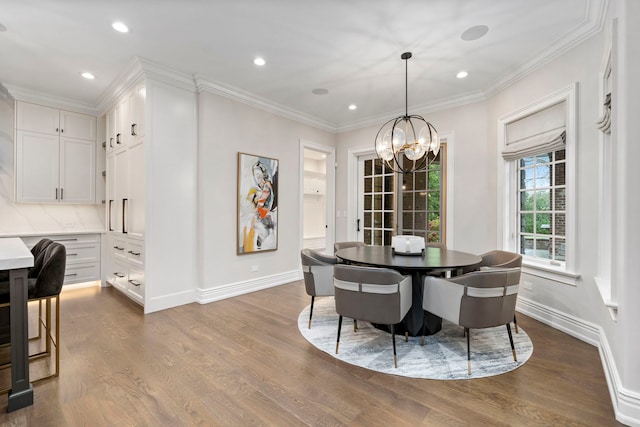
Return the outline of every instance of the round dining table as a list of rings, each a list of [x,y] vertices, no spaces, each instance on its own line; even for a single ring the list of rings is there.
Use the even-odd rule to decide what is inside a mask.
[[[442,319],[437,316],[422,309],[423,282],[426,275],[433,274],[440,274],[450,271],[453,276],[461,272],[463,268],[472,266],[481,263],[482,258],[474,254],[438,247],[428,247],[420,254],[410,255],[395,253],[390,246],[365,245],[338,250],[335,255],[344,262],[350,264],[393,269],[403,274],[412,276],[412,306],[400,325],[395,325],[397,334],[407,332],[412,336],[431,335],[436,333],[441,329]]]

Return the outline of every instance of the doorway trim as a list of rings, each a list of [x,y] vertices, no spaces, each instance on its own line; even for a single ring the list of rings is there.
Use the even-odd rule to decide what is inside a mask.
[[[364,155],[375,154],[375,150],[373,146],[350,148],[348,151],[348,177],[347,196],[348,200],[347,211],[347,236],[348,240],[357,240],[357,235],[356,229],[357,213],[358,183],[358,165],[359,157]],[[446,172],[446,196],[447,200],[446,209],[446,229],[447,245],[450,249],[455,247],[454,242],[454,195],[453,191],[454,187],[454,137],[453,132],[449,132],[440,134],[441,139],[447,141]]]
[[[327,145],[320,144],[307,140],[301,138],[299,150],[299,251],[304,247],[304,149],[309,149],[327,154],[326,155],[326,239],[326,249],[327,253],[332,253],[335,239],[335,171],[336,159],[335,148]]]

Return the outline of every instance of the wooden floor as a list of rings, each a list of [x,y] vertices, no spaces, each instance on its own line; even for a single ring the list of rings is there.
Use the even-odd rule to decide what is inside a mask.
[[[520,314],[519,323],[533,340],[534,354],[525,365],[504,375],[483,379],[455,381],[420,380],[381,374],[343,363],[316,349],[303,338],[297,328],[298,313],[309,303],[302,281],[205,305],[193,304],[143,316],[140,308],[112,288],[91,288],[63,292],[61,307],[61,376],[34,385],[34,406],[6,414],[7,394],[0,395],[0,426],[245,426],[334,425],[397,426],[407,425],[606,426],[617,426],[597,349]]]

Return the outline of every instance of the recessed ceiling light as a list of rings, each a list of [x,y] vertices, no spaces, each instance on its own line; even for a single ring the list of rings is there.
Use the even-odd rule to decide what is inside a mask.
[[[348,109],[351,110],[356,110],[357,108],[358,107],[354,104],[352,104],[348,106]]]
[[[312,90],[312,93],[316,95],[326,95],[330,92],[326,89],[322,88],[317,88]]]
[[[256,57],[253,62],[254,62],[255,65],[260,66],[264,66],[266,63],[266,61],[261,57]]]
[[[456,76],[458,79],[462,79],[467,77],[468,76],[468,72],[466,71],[459,71]]]
[[[129,30],[127,26],[123,23],[119,21],[112,23],[112,28],[117,31],[123,33],[127,33]]]
[[[485,25],[477,25],[471,27],[464,31],[461,35],[461,39],[467,41],[471,41],[476,40],[486,35],[489,30],[489,27]]]
[[[96,79],[95,78],[95,77],[92,73],[88,72],[81,72],[80,75],[84,78],[90,80]]]

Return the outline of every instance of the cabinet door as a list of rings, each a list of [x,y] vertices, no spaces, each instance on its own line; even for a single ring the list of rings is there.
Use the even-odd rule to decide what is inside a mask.
[[[144,236],[145,220],[145,163],[144,144],[141,142],[136,142],[128,148],[128,168],[129,172],[128,177],[128,200],[126,208],[126,213],[127,231],[131,236],[140,237]]]
[[[131,95],[129,109],[130,107],[130,117],[131,125],[130,134],[133,140],[139,140],[144,138],[145,132],[145,113],[146,91],[146,86],[142,85],[135,88]]]
[[[61,137],[82,139],[96,141],[96,118],[89,115],[60,110],[60,135]]]
[[[64,203],[95,203],[95,141],[90,141],[67,138],[60,138],[60,201]]]
[[[124,211],[127,207],[128,200],[128,152],[125,150],[115,152],[114,157],[115,172],[114,177],[114,188],[115,202],[114,219],[113,223],[115,231],[121,233],[127,233],[124,215]]]
[[[114,108],[107,112],[106,119],[106,148],[108,154],[116,147],[116,135],[117,131],[116,128],[118,108]]]
[[[18,102],[16,106],[17,111],[16,116],[16,126],[18,130],[25,130],[52,135],[58,135],[59,129],[59,110],[52,108],[30,103]]]
[[[57,135],[47,135],[39,133],[18,130],[16,135],[17,139],[16,148],[16,198],[18,202],[57,202],[59,196],[58,192],[59,166],[59,139]]]
[[[116,231],[115,224],[116,201],[115,190],[115,178],[116,174],[115,167],[115,155],[109,154],[106,159],[106,212],[107,231]]]
[[[130,134],[129,105],[129,98],[127,95],[118,105],[116,108],[117,109],[116,116],[116,148],[125,146],[127,142]]]

